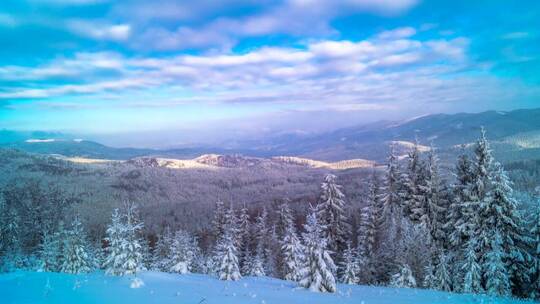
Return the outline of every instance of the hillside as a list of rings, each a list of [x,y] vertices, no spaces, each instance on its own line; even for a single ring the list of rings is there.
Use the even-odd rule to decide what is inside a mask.
[[[90,222],[91,226],[102,227],[109,219],[104,214],[110,213],[113,208],[121,206],[124,200],[132,200],[140,204],[150,231],[166,222],[175,227],[179,225],[203,227],[211,215],[208,206],[219,200],[254,206],[268,205],[287,199],[299,204],[300,208],[307,207],[307,202],[314,202],[319,194],[319,186],[325,174],[334,169],[325,166],[315,167],[304,164],[290,163],[268,159],[233,156],[204,155],[198,158],[185,160],[165,158],[143,157],[125,161],[94,159],[75,157],[68,158],[37,155],[9,149],[0,149],[0,188],[6,191],[21,191],[36,183],[43,188],[49,189],[57,187],[69,195],[78,198],[74,208]],[[362,196],[362,177],[370,173],[371,167],[348,165],[346,170],[334,170],[346,186],[346,191],[351,199]]]
[[[480,128],[484,126],[495,149],[495,157],[506,162],[540,157],[540,109],[526,109],[507,112],[493,111],[478,113],[439,114],[429,115],[401,122],[383,121],[314,135],[296,134],[268,136],[263,139],[249,140],[238,139],[212,145],[160,150],[154,149],[124,148],[114,148],[86,140],[73,140],[73,136],[62,135],[57,133],[0,131],[5,136],[0,141],[1,146],[39,154],[58,154],[69,157],[75,157],[123,160],[139,157],[151,157],[175,159],[193,159],[205,154],[198,162],[208,164],[219,163],[223,166],[233,166],[235,161],[233,155],[241,155],[253,157],[250,161],[258,161],[254,158],[264,158],[283,156],[305,158],[329,163],[355,159],[384,162],[389,146],[393,144],[398,155],[406,154],[417,137],[426,151],[432,142],[439,150],[444,158],[454,157],[461,144],[469,144],[477,138]]]
[[[348,285],[338,285],[338,292],[334,294],[314,293],[298,287],[294,283],[270,278],[244,278],[235,282],[224,282],[209,276],[194,274],[180,275],[155,272],[143,272],[138,277],[144,282],[144,286],[136,289],[130,288],[132,277],[112,277],[97,273],[74,275],[55,273],[19,272],[0,274],[0,292],[3,304],[60,303],[74,303],[83,304],[88,303],[117,304],[121,303],[138,304],[154,303],[165,304],[172,303],[217,304],[283,304],[350,304],[449,304],[482,303],[512,304],[527,303],[516,300],[493,298],[482,295],[464,295],[417,289],[405,289]]]

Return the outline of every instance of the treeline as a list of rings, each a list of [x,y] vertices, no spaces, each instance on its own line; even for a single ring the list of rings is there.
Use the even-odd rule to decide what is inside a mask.
[[[336,292],[336,283],[419,287],[447,291],[540,299],[540,206],[526,207],[515,199],[510,181],[503,167],[494,160],[483,130],[471,156],[464,151],[459,157],[450,178],[440,170],[435,148],[422,155],[416,145],[402,162],[391,151],[384,172],[374,171],[369,181],[369,189],[359,215],[348,203],[335,175],[328,174],[322,183],[320,197],[307,214],[295,215],[286,201],[270,214],[264,208],[254,215],[248,207],[238,208],[219,202],[215,204],[213,221],[201,247],[201,237],[184,230],[175,231],[165,228],[156,240],[149,241],[144,235],[144,225],[134,205],[129,203],[121,210],[116,210],[101,242],[90,242],[77,216],[70,225],[63,225],[62,214],[47,214],[45,210],[32,210],[32,206],[13,206],[11,195],[30,195],[24,191],[5,194],[0,202],[0,250],[3,271],[21,268],[78,273],[100,268],[112,275],[134,274],[146,269],[177,273],[197,272],[215,275],[224,280],[237,280],[244,276],[271,276],[298,282],[302,286],[316,291]],[[35,220],[35,211],[44,225],[32,225],[30,230],[24,224]],[[55,205],[64,201],[52,199]]]

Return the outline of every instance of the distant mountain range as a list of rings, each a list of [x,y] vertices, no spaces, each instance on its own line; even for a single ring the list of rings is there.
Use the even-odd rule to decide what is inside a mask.
[[[478,137],[481,126],[485,127],[497,156],[504,160],[540,158],[540,109],[525,109],[506,112],[492,111],[477,113],[439,114],[425,116],[402,122],[385,121],[314,135],[289,134],[249,141],[236,141],[232,146],[213,148],[209,147],[162,150],[131,148],[113,148],[91,141],[77,140],[73,137],[59,133],[0,131],[0,146],[14,148],[28,152],[44,154],[58,154],[70,157],[77,156],[91,158],[114,159],[128,159],[145,156],[154,156],[184,159],[194,158],[203,154],[239,154],[256,157],[293,156],[332,162],[351,159],[366,159],[381,162],[385,159],[389,145],[393,143],[400,155],[407,152],[416,137],[423,146],[435,145],[443,154],[455,154],[460,145],[470,144]]]

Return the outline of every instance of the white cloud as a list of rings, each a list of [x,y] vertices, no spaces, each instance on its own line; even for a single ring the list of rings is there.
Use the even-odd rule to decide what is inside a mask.
[[[128,24],[102,24],[96,21],[80,20],[71,20],[67,22],[68,31],[69,30],[73,32],[93,39],[100,40],[123,41],[127,40],[130,36],[131,32],[131,26]]]
[[[335,109],[366,109],[365,104],[391,104],[399,100],[418,100],[430,98],[446,100],[438,94],[442,83],[438,76],[446,76],[455,69],[466,68],[466,39],[420,41],[412,38],[380,39],[380,34],[368,39],[359,41],[339,40],[323,40],[309,43],[295,48],[265,47],[242,54],[236,54],[226,51],[209,55],[180,55],[160,58],[144,57],[127,58],[117,53],[80,53],[71,58],[59,58],[36,68],[7,66],[0,68],[0,80],[34,80],[45,84],[38,87],[8,89],[0,94],[0,99],[38,98],[44,99],[75,94],[89,95],[98,98],[110,92],[117,92],[119,100],[127,92],[161,91],[170,100],[174,99],[173,105],[180,101],[184,103],[247,103],[270,102],[279,104],[296,103],[305,104],[307,108],[328,104],[336,105]],[[176,95],[175,90],[188,90],[199,98],[187,99]],[[57,84],[53,81],[57,76],[73,83]],[[162,100],[154,106],[172,105]],[[452,65],[438,65],[439,60]],[[126,99],[125,104],[136,101]],[[431,94],[420,92],[422,88]],[[408,66],[414,63],[414,68]]]

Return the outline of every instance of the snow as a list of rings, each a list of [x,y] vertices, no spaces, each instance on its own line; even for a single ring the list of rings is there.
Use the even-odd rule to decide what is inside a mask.
[[[54,142],[57,140],[53,139],[28,139],[24,142],[29,143],[45,143]]]
[[[143,287],[146,284],[139,278],[137,277],[133,279],[130,285],[130,288],[135,289]]]
[[[80,304],[91,303],[110,304],[123,303],[138,304],[153,303],[166,304],[170,303],[239,304],[281,303],[294,304],[330,304],[334,303],[347,304],[430,304],[434,303],[441,304],[484,303],[510,304],[527,303],[515,300],[494,298],[483,295],[462,295],[416,289],[389,288],[339,284],[337,293],[332,294],[311,292],[298,287],[295,283],[266,277],[255,278],[249,277],[236,281],[222,281],[210,276],[198,274],[188,274],[182,275],[157,272],[141,272],[135,277],[145,283],[135,289],[131,289],[135,276],[108,276],[101,272],[77,275],[57,273],[16,271],[12,273],[0,274],[0,293],[3,304],[58,303],[75,303]]]

